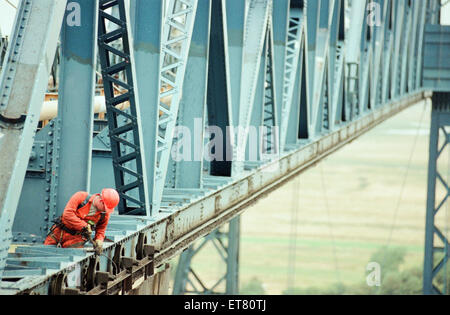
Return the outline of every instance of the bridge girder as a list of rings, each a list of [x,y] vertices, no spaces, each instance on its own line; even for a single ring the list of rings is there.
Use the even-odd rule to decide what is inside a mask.
[[[70,34],[70,40],[62,36],[61,66],[65,70],[85,69],[74,77],[62,70],[60,78],[59,111],[70,109],[36,132],[37,120],[28,118],[39,116],[40,104],[35,100],[43,98],[50,66],[39,68],[36,88],[20,90],[22,94],[33,98],[25,123],[24,134],[15,134],[18,146],[13,148],[0,137],[0,155],[7,161],[0,174],[0,202],[0,231],[3,246],[0,250],[0,268],[5,279],[20,279],[14,282],[1,282],[1,288],[9,293],[36,292],[46,294],[59,274],[70,274],[81,280],[92,279],[92,274],[82,271],[90,268],[92,255],[81,250],[61,251],[37,245],[43,240],[53,219],[58,216],[71,189],[84,189],[95,192],[105,186],[117,187],[129,205],[122,202],[107,231],[106,257],[100,257],[96,271],[116,274],[129,269],[137,278],[150,276],[147,256],[142,254],[144,245],[153,245],[157,252],[152,258],[156,266],[162,265],[200,238],[235,218],[254,200],[406,107],[430,96],[422,87],[422,42],[426,22],[437,23],[436,18],[424,13],[436,7],[436,1],[403,1],[383,0],[373,1],[381,9],[380,25],[368,26],[369,11],[364,1],[355,2],[348,12],[342,0],[301,1],[271,0],[197,0],[131,1],[131,7],[126,7],[124,0],[98,1],[99,7],[95,8],[95,1],[73,0],[81,9],[83,23],[79,26],[64,25],[65,34]],[[20,24],[22,6],[31,5],[30,15],[37,14],[41,0],[21,1],[11,47],[24,34],[47,34],[38,47],[49,47],[46,60],[53,60],[60,28],[74,12],[65,8],[66,1],[52,1],[50,24]],[[22,131],[20,116],[9,116],[8,110],[13,104],[8,92],[9,68],[15,61],[7,55],[2,70],[0,115],[1,133]],[[271,154],[262,155],[260,138],[257,133],[257,159],[251,159],[251,134],[237,132],[233,129],[265,126],[274,126]],[[175,160],[171,154],[178,141],[182,142],[175,129],[183,126],[194,132],[198,146],[194,153],[195,161]],[[96,133],[101,122],[91,119],[94,99],[96,71],[101,73],[105,88],[108,127]],[[74,142],[83,149],[83,166],[70,173],[68,168],[78,162],[72,154]],[[70,115],[81,115],[89,127],[71,126]],[[26,35],[23,39],[24,57],[36,40]],[[223,144],[221,155],[204,144],[217,138],[215,142]],[[30,82],[29,78],[16,75],[14,85],[18,88]],[[84,43],[88,55],[77,56],[77,43]],[[86,83],[75,92],[71,79],[82,80]],[[17,245],[22,256],[8,252],[11,243]],[[18,164],[3,151],[8,150],[21,157]],[[131,261],[120,257],[133,259],[141,267],[123,267]],[[100,54],[101,68],[94,61],[97,48]],[[122,43],[114,47],[107,44],[118,40]],[[29,268],[15,268],[18,261]],[[129,108],[115,107],[122,103],[130,104]],[[110,22],[99,28],[96,21]],[[220,157],[211,162],[205,156]],[[81,27],[82,32],[75,31],[70,27]],[[81,94],[85,107],[79,106]],[[94,138],[88,137],[93,127]]]

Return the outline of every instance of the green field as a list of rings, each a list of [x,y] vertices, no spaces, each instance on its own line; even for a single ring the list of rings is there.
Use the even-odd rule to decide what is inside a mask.
[[[289,285],[303,290],[310,287],[325,288],[339,282],[349,286],[365,283],[367,274],[366,267],[373,253],[383,247],[406,250],[406,259],[400,268],[421,267],[423,262],[428,149],[428,134],[430,122],[430,107],[423,102],[410,108],[387,121],[299,176],[257,203],[244,213],[241,220],[240,279],[241,289],[253,279],[259,280],[267,294],[281,294]],[[225,270],[221,259],[213,247],[211,245],[194,258],[194,269],[210,285],[222,276]],[[288,267],[295,264],[295,271]],[[298,216],[295,221],[294,210]]]

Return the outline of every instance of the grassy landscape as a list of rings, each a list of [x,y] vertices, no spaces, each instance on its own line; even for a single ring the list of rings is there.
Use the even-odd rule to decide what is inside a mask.
[[[374,254],[384,248],[394,253],[402,251],[404,255],[399,271],[414,268],[421,271],[423,260],[428,150],[428,137],[430,121],[430,106],[422,103],[410,108],[387,121],[299,176],[248,209],[241,217],[240,287],[244,294],[253,285],[260,285],[265,294],[282,294],[290,286],[298,291],[310,288],[329,288],[338,283],[348,287],[365,285],[367,274],[366,267]],[[222,260],[213,247],[209,246],[195,257],[193,266],[204,281],[211,285],[226,271]]]

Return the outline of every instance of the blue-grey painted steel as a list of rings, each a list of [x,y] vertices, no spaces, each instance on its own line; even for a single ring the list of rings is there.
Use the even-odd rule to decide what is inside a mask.
[[[172,152],[176,151],[176,155],[172,154],[169,167],[173,170],[168,172],[166,182],[170,183],[173,188],[201,188],[202,184],[204,139],[207,91],[209,49],[211,4],[209,0],[199,0],[196,15],[189,54],[187,63],[183,88],[183,96],[180,102],[180,106],[178,114],[177,139],[173,145]]]
[[[232,116],[230,112],[233,105],[238,109],[240,90],[240,86],[243,37],[243,24],[244,17],[240,15],[245,13],[246,1],[216,1],[212,3],[209,70],[208,83],[208,124],[217,126],[222,133],[222,137],[227,136],[226,127],[231,125]],[[238,267],[237,260],[238,247],[233,247],[236,259],[227,256],[227,251],[223,246],[222,239],[223,233],[217,230],[205,238],[197,248],[192,245],[180,255],[174,282],[173,294],[183,294],[189,291],[193,293],[210,294],[217,291],[216,287],[225,281],[226,285],[226,293],[230,290],[237,294],[238,283],[237,278]],[[224,260],[229,270],[211,287],[207,287],[193,270],[192,261],[193,257],[209,242],[214,245]],[[230,163],[226,161],[212,162],[211,174],[231,175]],[[230,83],[226,79],[228,71],[236,71],[235,76],[240,79]],[[225,65],[228,50],[230,54],[230,70]],[[226,14],[227,10],[232,12],[239,10],[236,6],[241,6],[241,11],[235,15]],[[235,235],[231,244],[239,243],[239,235]],[[226,150],[218,160],[225,160],[228,152]],[[215,131],[214,138],[218,137],[218,130],[209,129],[210,133]],[[221,142],[226,147],[228,143],[222,138]],[[227,30],[231,34],[227,44]],[[230,98],[229,86],[233,94],[234,98]],[[260,107],[262,111],[262,94]],[[226,259],[230,259],[230,264],[227,263]],[[229,17],[227,24],[225,19]],[[257,117],[262,118],[260,113]],[[213,137],[212,133],[207,136]],[[191,288],[188,290],[188,283]],[[260,122],[256,125],[260,127]],[[261,85],[260,90],[264,89]],[[225,2],[227,6],[225,11]]]
[[[102,256],[100,270],[105,271],[115,272],[114,265],[120,263],[119,256],[130,257],[136,257],[135,249],[140,235],[144,232],[148,241],[160,251],[155,258],[155,264],[161,264],[180,253],[185,247],[201,237],[211,232],[241,213],[256,198],[263,196],[288,179],[302,171],[378,124],[412,104],[416,103],[426,97],[426,93],[420,91],[388,103],[382,108],[373,111],[363,118],[351,122],[331,133],[315,140],[310,143],[301,145],[294,150],[281,156],[279,160],[269,163],[251,171],[245,176],[237,180],[229,178],[207,176],[203,178],[205,189],[201,190],[167,191],[166,197],[169,202],[175,196],[185,196],[179,201],[170,203],[166,211],[161,211],[153,220],[142,217],[115,215],[111,217],[111,224],[107,231],[106,236],[113,243],[105,242],[105,255],[113,258],[114,263]],[[75,250],[80,253],[81,259],[70,266],[59,270],[47,270],[43,277],[18,277],[22,281],[1,283],[2,293],[9,294],[31,292],[42,294],[49,294],[49,286],[54,283],[53,279],[56,275],[73,274],[82,282],[90,278],[82,272],[92,257],[83,249]],[[67,250],[46,246],[24,246],[30,249],[44,249],[49,252]],[[16,252],[22,248],[20,245]]]
[[[230,102],[233,109],[232,112],[231,121],[234,126],[238,124],[239,118],[240,97],[241,89],[243,54],[244,32],[246,25],[246,15],[248,11],[249,0],[229,0],[225,2],[226,9],[225,12],[227,32],[226,31],[228,41],[227,45],[229,70],[229,76],[234,79],[230,81],[230,86],[231,98]]]
[[[57,217],[56,208],[56,191],[57,183],[55,174],[59,163],[58,154],[58,150],[54,150],[54,144],[58,139],[60,130],[57,127],[56,120],[53,120],[45,127],[39,130],[35,136],[25,178],[22,189],[13,227],[13,242],[26,242],[33,243],[42,242],[52,224],[52,220]],[[29,216],[31,211],[34,216]],[[54,206],[50,210],[50,205]]]
[[[4,59],[5,56],[7,51],[8,45],[8,38],[3,36],[0,29],[0,71],[1,71]]]
[[[110,1],[106,0],[99,0],[98,42],[99,48],[99,57],[102,71],[106,108],[106,113],[108,124],[115,183],[115,187],[119,193],[120,199],[118,209],[120,213],[143,215],[151,215],[150,211],[146,168],[139,100],[138,88],[135,84],[136,80],[136,73],[134,61],[134,52],[132,44],[131,23],[129,17],[129,10],[123,0]],[[112,16],[111,8],[117,8],[118,16]]]
[[[260,128],[263,124],[263,109],[265,89],[266,55],[267,35],[265,35],[264,47],[261,54],[261,59],[259,68],[257,71],[257,81],[254,93],[254,101],[250,115],[249,128],[247,136],[247,141],[245,151],[245,162],[254,162],[258,163],[261,159],[261,144],[262,136]]]
[[[156,205],[155,182],[156,173],[154,165],[156,160],[156,146],[157,126],[156,122],[159,114],[158,108],[160,91],[160,74],[161,44],[163,24],[163,14],[165,1],[152,1],[140,0],[131,2],[131,8],[134,18],[134,51],[136,67],[136,83],[139,89],[140,115],[145,123],[142,124],[142,131],[145,136],[143,143],[146,154],[146,169],[148,182],[147,187],[151,212],[157,211]]]
[[[365,10],[367,0],[352,2],[351,13],[350,13],[353,18],[351,19],[347,38],[348,42],[345,53],[346,71],[346,111],[347,117],[351,119],[355,116],[359,116],[360,110],[360,77],[362,62],[361,49],[364,38],[362,35],[362,29],[364,25]]]
[[[308,77],[307,81],[311,83],[308,86],[309,91],[309,95],[312,97],[314,89],[314,81],[315,73],[314,69],[315,61],[315,55],[317,40],[317,36],[319,20],[318,18],[320,11],[320,1],[306,1],[305,9],[301,11],[304,15],[305,19],[304,29],[306,30],[307,64],[311,69],[307,71]],[[312,104],[311,100],[309,104]],[[293,10],[290,11],[293,12]]]
[[[174,295],[187,294],[202,294],[215,295],[219,294],[234,295],[239,294],[239,258],[240,236],[240,217],[237,217],[228,223],[228,230],[217,229],[203,238],[198,244],[192,245],[181,254],[179,259],[175,276],[173,293]],[[195,271],[192,262],[193,258],[208,244],[214,246],[217,251],[218,255],[222,258],[222,262],[226,264],[225,272],[213,285],[209,285],[201,279],[199,270]]]
[[[163,32],[161,53],[160,76],[160,97],[158,107],[159,113],[157,121],[157,131],[155,140],[156,144],[156,159],[154,164],[152,165],[155,169],[153,206],[157,209],[159,209],[166,181],[166,176],[172,150],[173,134],[176,125],[180,101],[181,101],[186,68],[191,42],[198,2],[197,0],[170,0],[165,17]]]
[[[423,294],[448,294],[448,285],[447,276],[448,260],[450,257],[450,245],[447,234],[445,233],[446,225],[442,225],[442,220],[437,220],[439,213],[446,212],[445,205],[448,201],[449,193],[448,180],[441,170],[438,169],[438,162],[440,158],[445,159],[443,152],[448,152],[449,141],[448,126],[450,126],[450,93],[446,92],[435,92],[432,98],[433,104],[431,122],[429,152],[428,179],[426,218],[424,267],[423,278]],[[437,186],[443,186],[446,192],[444,195],[437,193]],[[437,279],[440,275],[444,279],[440,285]]]
[[[370,91],[368,96],[370,100],[370,104],[374,107],[378,106],[382,104],[381,97],[382,99],[383,73],[383,58],[385,55],[384,50],[385,42],[388,41],[387,35],[388,25],[387,23],[383,23],[380,27],[370,27],[369,31],[373,31],[373,36],[372,36],[374,43],[372,47],[373,69],[372,67],[371,71],[373,75],[369,82],[370,86]],[[389,1],[383,1],[379,4],[381,9],[380,13],[382,18],[385,19],[390,18],[386,15],[390,12],[388,11],[389,5]]]
[[[413,89],[416,89],[422,86],[422,69],[421,65],[423,64],[423,40],[425,32],[426,15],[426,11],[427,2],[425,1],[420,3],[418,19],[419,26],[417,30],[417,37],[416,60],[415,69],[416,67],[415,76],[415,84],[413,85]]]
[[[329,38],[330,34],[329,29],[329,12],[328,1],[322,1],[320,3],[320,8],[317,17],[319,23],[319,27],[316,32],[315,45],[309,48],[306,53],[309,59],[309,54],[314,54],[314,61],[310,70],[313,70],[313,89],[314,93],[311,94],[310,119],[310,130],[315,134],[322,134],[324,127],[329,128],[329,123],[328,119],[329,100],[328,96],[329,90],[328,74],[329,54]],[[317,18],[313,16],[307,7],[307,19]],[[327,122],[324,122],[324,117],[326,117]]]
[[[227,235],[228,239],[227,248],[227,259],[226,263],[227,265],[226,280],[225,293],[228,295],[235,295],[239,293],[239,263],[240,241],[240,234],[241,218],[240,216],[230,221],[229,226],[228,234]]]
[[[424,51],[423,60],[423,65],[417,73],[423,73],[423,85],[433,90],[429,150],[428,178],[425,233],[425,246],[423,280],[423,294],[448,294],[448,260],[450,256],[450,246],[448,237],[445,233],[446,226],[440,225],[439,213],[445,212],[444,206],[449,196],[448,178],[442,175],[442,169],[438,169],[438,161],[445,158],[443,153],[448,150],[449,142],[448,128],[450,124],[450,90],[449,73],[450,67],[448,51],[450,43],[450,28],[446,26],[426,24],[424,34],[419,35],[419,40],[425,35],[423,47],[418,49],[419,52]],[[427,22],[437,22],[436,11],[437,1],[432,1],[423,6],[428,8],[426,17],[423,13],[420,19],[422,24],[425,18]],[[444,187],[446,192],[444,196],[438,193],[438,186]],[[438,281],[438,277],[442,277],[443,281]],[[416,59],[421,60],[422,56]],[[415,79],[420,80],[420,77]]]
[[[264,67],[264,76],[262,106],[262,120],[260,123],[263,129],[261,132],[261,153],[260,160],[268,160],[272,159],[279,154],[279,132],[278,123],[279,119],[278,112],[278,99],[276,95],[277,89],[275,75],[275,66],[274,53],[273,34],[272,19],[269,19],[268,30],[266,35],[265,46],[263,53]]]
[[[233,176],[242,172],[246,155],[246,150],[250,123],[255,99],[255,95],[262,56],[262,54],[269,16],[271,11],[272,1],[250,0],[248,11],[246,15],[246,24],[243,36],[243,50],[239,110],[238,120],[235,124],[236,130],[233,131],[236,136],[233,148],[233,156],[234,160],[233,167]]]
[[[2,70],[0,81],[0,156],[3,161],[0,167],[0,273],[0,278],[5,266],[6,258],[12,238],[12,228],[31,150],[41,108],[43,96],[47,84],[51,66],[48,61],[54,59],[58,37],[63,19],[66,1],[41,0],[43,1],[21,1],[17,13],[16,20],[11,38],[11,46],[6,56]]]
[[[329,60],[328,74],[329,76],[329,97],[330,101],[329,116],[329,129],[334,129],[336,124],[342,123],[342,109],[344,105],[344,85],[343,87],[345,67],[344,66],[344,53],[343,49],[344,45],[344,33],[345,13],[344,15],[345,5],[340,0],[334,5],[331,17],[330,33]]]
[[[429,24],[425,28],[424,54],[423,77],[423,85],[435,91],[445,92],[446,91],[450,91],[450,26],[433,25]]]
[[[58,118],[54,120],[59,136],[53,144],[53,155],[58,154],[58,161],[53,169],[52,180],[56,186],[56,204],[50,203],[50,211],[61,215],[67,202],[76,191],[90,191],[93,122],[94,114],[94,100],[96,81],[96,75],[95,71],[97,54],[98,0],[80,0],[71,2],[79,5],[81,19],[80,26],[70,26],[63,22],[61,37],[61,58],[59,87],[58,112]],[[63,171],[74,168],[76,172],[67,172]],[[66,16],[72,13],[67,11]]]
[[[269,191],[284,181],[409,105],[429,96],[422,89],[422,44],[425,22],[437,22],[437,1],[431,0],[418,2],[378,0],[383,12],[380,26],[368,26],[368,1],[235,1],[214,0],[208,3],[211,7],[209,43],[206,28],[197,34],[194,21],[208,26],[207,3],[194,1],[179,0],[166,3],[166,16],[160,13],[165,4],[146,1],[131,3],[132,21],[127,16],[127,23],[117,23],[125,9],[113,11],[109,17],[109,37],[102,40],[118,39],[121,27],[130,34],[131,24],[135,27],[129,39],[132,71],[137,104],[150,104],[130,113],[124,110],[122,118],[140,117],[133,128],[140,133],[140,140],[124,134],[122,139],[117,139],[117,130],[107,128],[94,137],[91,188],[98,191],[104,185],[117,186],[114,179],[114,141],[134,145],[124,151],[129,158],[132,148],[146,153],[141,168],[122,159],[127,170],[125,187],[130,188],[132,176],[149,178],[144,192],[149,196],[140,199],[145,207],[152,206],[152,213],[146,208],[144,217],[114,215],[108,228],[106,252],[119,266],[114,265],[105,256],[100,259],[100,270],[118,274],[122,256],[139,257],[136,245],[143,242],[142,234],[160,251],[154,261],[162,263],[173,257],[196,240],[239,215],[251,200]],[[48,206],[58,197],[57,182],[52,174],[59,166],[59,149],[56,153],[52,148],[59,135],[59,126],[56,119],[38,132],[33,144],[31,133],[22,139],[34,146],[27,172],[17,213],[14,219],[15,242],[40,242],[54,214]],[[45,254],[33,253],[29,262],[14,253],[8,254],[7,276],[23,279],[17,283],[1,282],[1,287],[14,292],[29,290],[45,294],[52,292],[53,276],[73,272],[83,281],[82,292],[92,288],[83,286],[90,276],[72,269],[92,266],[91,256],[80,249],[73,262],[57,257],[59,249],[32,245],[33,249],[43,250]],[[206,91],[207,99],[206,126],[218,126],[222,132],[223,153],[218,160],[204,163],[209,169],[199,173],[200,164],[189,170],[195,176],[182,178],[187,182],[171,185],[167,167],[179,168],[176,177],[187,174],[182,163],[169,159],[176,126],[192,124],[188,117],[201,116]],[[281,131],[288,144],[273,161],[244,162],[245,168],[236,167],[231,179],[231,143],[243,145],[248,139],[231,139],[226,128],[262,124],[263,110],[261,99],[270,100],[270,91],[275,92],[274,98],[283,101],[272,104],[271,114],[289,107],[288,116],[274,121],[277,126],[285,126],[284,118],[288,118],[288,128]],[[29,212],[31,201],[35,202],[37,226],[24,219]],[[193,63],[197,35],[202,37],[201,45],[202,57]],[[115,62],[120,61],[124,46],[111,48]],[[120,75],[110,80],[118,89],[125,78]],[[304,30],[290,42],[288,33],[297,28]],[[100,0],[106,7],[128,2]],[[306,17],[296,24],[288,21],[295,14]],[[207,129],[205,138],[211,142],[215,139],[212,131]],[[0,197],[19,198],[19,189],[15,195],[2,193]],[[286,64],[287,56],[294,58],[288,62],[298,64],[290,69]],[[273,34],[273,49],[271,58],[268,42]],[[16,267],[18,263],[29,264],[29,269]],[[285,100],[286,91],[293,91],[289,101]],[[68,94],[67,88],[61,88],[61,97]],[[36,29],[43,32],[46,26],[37,24]],[[119,132],[129,128],[121,122]],[[146,22],[147,12],[155,18]],[[8,220],[2,211],[0,221]],[[196,80],[184,80],[194,74]],[[42,257],[50,257],[46,266]],[[205,156],[214,156],[217,152],[213,151]],[[345,17],[350,21],[346,30]],[[199,88],[189,88],[199,82]],[[128,196],[138,197],[137,191]],[[110,90],[108,100],[115,94]]]
[[[205,154],[210,162],[210,169],[209,174],[215,176],[231,176],[231,161],[232,151],[230,138],[226,127],[233,126],[232,96],[231,91],[230,69],[228,55],[228,39],[227,18],[225,1],[221,0],[212,0],[212,6],[210,44],[207,92],[207,125],[212,127],[207,129],[206,138],[215,143],[222,144],[222,151],[212,150],[207,145]],[[221,140],[219,135],[222,135]]]
[[[392,67],[393,67],[391,79],[391,95],[394,97],[398,95],[399,91],[401,72],[400,68],[403,61],[402,58],[401,53],[403,49],[403,40],[405,36],[404,32],[405,9],[406,3],[403,1],[394,1],[395,10],[394,29],[395,36],[394,39],[394,50],[392,60]]]
[[[288,141],[288,131],[290,126],[296,128],[299,117],[291,113],[292,108],[297,105],[297,95],[294,95],[296,83],[295,82],[299,80],[301,74],[300,73],[301,58],[307,58],[303,52],[305,41],[301,39],[304,34],[304,17],[302,12],[298,9],[292,9],[289,13],[289,18],[288,22],[289,28],[287,33],[284,66],[284,75],[283,80],[279,83],[283,86],[282,95],[282,103],[278,105],[281,107],[280,120],[280,150],[284,151],[287,143],[292,145],[292,141]],[[297,135],[291,133],[290,135],[296,139]]]
[[[285,18],[289,16],[290,4],[290,0],[273,1],[272,21],[273,29],[273,43],[275,72],[274,76],[276,84],[277,112],[278,121],[277,125],[280,126],[280,122],[282,117],[281,110],[282,112],[283,88],[285,58],[285,54],[289,24],[289,19]],[[278,139],[279,144],[280,146],[280,141]]]

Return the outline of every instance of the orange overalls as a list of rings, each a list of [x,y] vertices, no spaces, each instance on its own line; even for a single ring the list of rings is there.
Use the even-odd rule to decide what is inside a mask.
[[[94,224],[93,231],[95,230],[95,236],[94,240],[104,240],[106,228],[108,224],[110,216],[110,213],[97,211],[95,214],[88,216],[92,203],[96,196],[100,194],[92,195],[87,203],[79,209],[77,208],[88,198],[88,193],[80,191],[73,195],[68,202],[61,217],[61,222],[64,226],[64,228],[57,225],[58,224],[53,225],[44,243],[46,245],[56,245],[65,248],[78,248],[83,247],[88,240],[81,235],[81,231],[89,224],[88,221]]]

